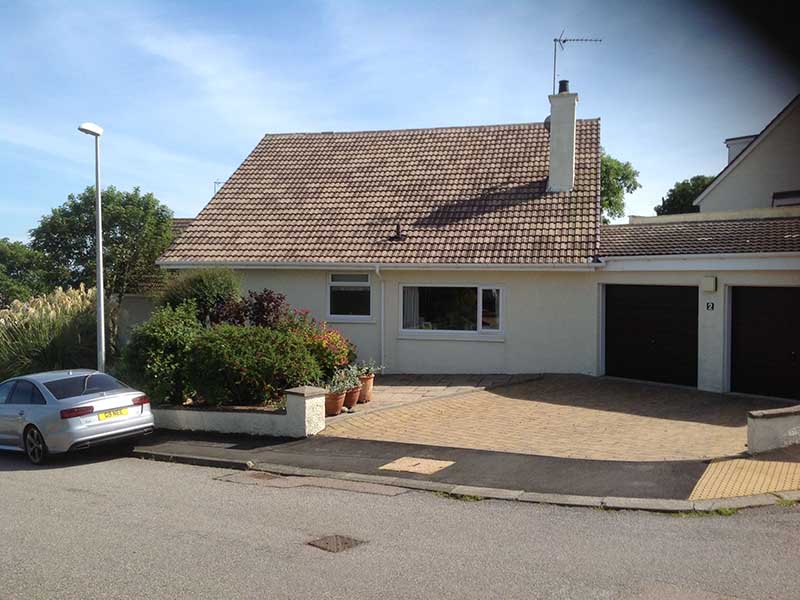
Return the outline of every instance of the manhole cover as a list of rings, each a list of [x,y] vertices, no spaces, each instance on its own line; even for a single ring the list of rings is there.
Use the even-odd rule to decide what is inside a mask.
[[[309,545],[319,548],[328,552],[337,553],[352,548],[365,542],[345,536],[337,535],[330,535],[308,542]]]

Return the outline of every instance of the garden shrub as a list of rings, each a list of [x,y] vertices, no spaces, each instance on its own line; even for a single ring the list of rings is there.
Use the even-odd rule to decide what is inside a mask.
[[[52,293],[23,302],[15,299],[7,309],[0,310],[0,381],[10,377],[36,372],[61,369],[93,367],[96,363],[96,329],[95,290],[82,287],[65,290],[57,287]]]
[[[203,323],[207,323],[216,307],[228,301],[239,297],[240,283],[234,272],[228,269],[214,268],[207,268],[186,272],[168,282],[161,298],[162,304],[175,308],[187,301],[192,300],[196,303],[197,318]]]
[[[132,330],[129,343],[123,350],[121,367],[119,375],[130,383],[141,388],[150,395],[154,402],[171,403],[182,403],[192,392],[187,383],[186,370],[187,359],[195,338],[204,330],[197,318],[197,309],[193,301],[187,301],[175,308],[165,306],[155,311],[149,320]]]
[[[197,393],[198,399],[214,405],[261,405],[279,398],[283,390],[321,379],[320,368],[301,337],[290,332],[254,326],[241,326],[222,324],[204,330],[196,339],[188,356],[187,369],[190,385]]]
[[[297,310],[287,315],[278,325],[278,329],[297,335],[309,350],[316,360],[325,378],[330,378],[336,370],[354,360],[356,355],[355,348],[338,330],[332,329],[323,321],[317,321],[309,315],[308,311],[302,310]]]
[[[250,291],[245,298],[232,298],[217,305],[212,312],[210,319],[213,324],[250,325],[271,328],[275,326],[290,313],[290,307],[286,302],[285,295],[267,289],[258,292]]]

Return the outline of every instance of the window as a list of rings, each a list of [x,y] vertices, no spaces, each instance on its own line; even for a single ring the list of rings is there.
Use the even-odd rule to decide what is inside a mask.
[[[328,284],[328,311],[329,317],[339,317],[347,319],[367,319],[371,317],[371,290],[369,274],[330,274]]]
[[[0,385],[0,405],[5,404],[7,401],[9,394],[10,394],[15,382],[11,381]]]
[[[23,404],[45,404],[44,399],[39,391],[31,382],[24,380],[18,380],[11,397],[7,399],[7,403],[16,405]]]
[[[100,373],[95,374],[74,376],[45,383],[45,386],[55,398],[59,400],[102,392],[127,389],[127,386],[114,378],[108,375]]]
[[[487,332],[502,332],[501,290],[496,287],[458,286],[402,286],[402,329],[413,331]]]

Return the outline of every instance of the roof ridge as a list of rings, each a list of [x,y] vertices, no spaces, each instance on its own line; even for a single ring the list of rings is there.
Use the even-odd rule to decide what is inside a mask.
[[[405,133],[428,132],[432,131],[441,132],[453,131],[499,129],[498,130],[523,128],[538,127],[542,127],[546,124],[543,122],[526,122],[493,124],[471,125],[412,128],[364,130],[342,131],[320,131],[298,132],[265,133],[263,137],[320,136],[392,133]],[[594,118],[582,119],[576,119],[576,123],[587,123],[600,122],[600,117]]]

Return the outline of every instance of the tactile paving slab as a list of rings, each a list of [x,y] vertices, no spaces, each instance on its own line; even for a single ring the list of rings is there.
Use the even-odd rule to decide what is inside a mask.
[[[726,498],[800,489],[800,463],[738,459],[725,460],[721,459],[711,462],[695,486],[688,500],[700,500]]]

